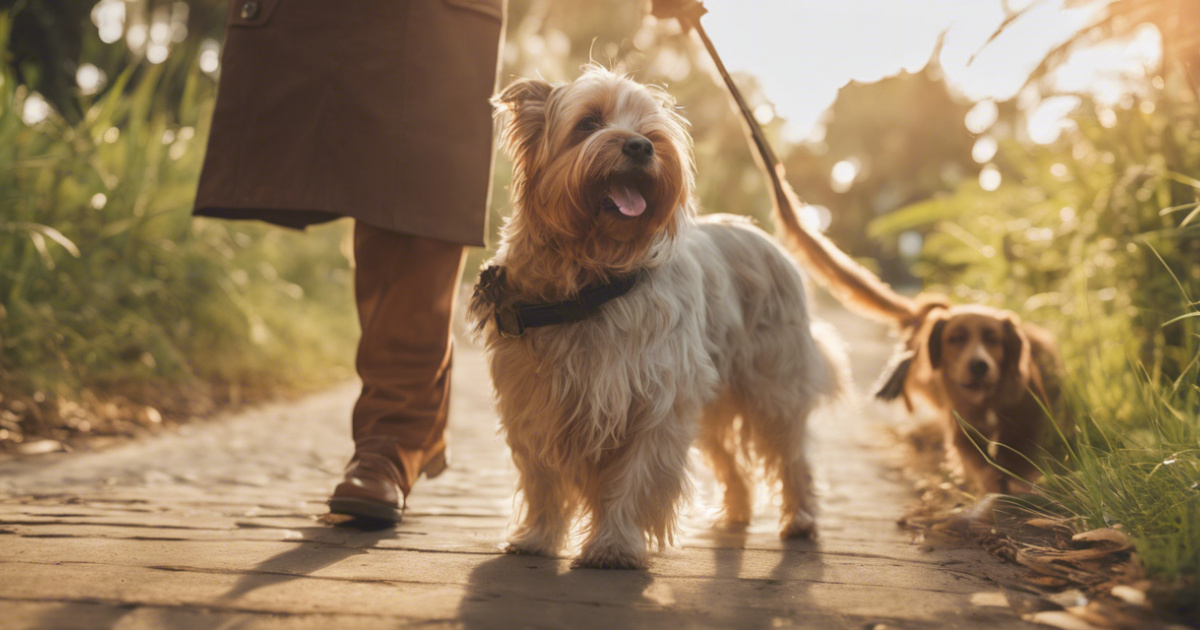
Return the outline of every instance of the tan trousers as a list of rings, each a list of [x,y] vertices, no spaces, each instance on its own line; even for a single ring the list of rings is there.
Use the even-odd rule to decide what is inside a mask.
[[[381,453],[399,464],[405,481],[401,488],[407,495],[426,461],[445,447],[444,433],[447,422],[452,358],[451,319],[460,281],[465,250],[463,245],[401,234],[356,222],[354,235],[356,300],[362,332],[355,364],[364,386],[352,414],[352,431],[357,453],[368,452]]]

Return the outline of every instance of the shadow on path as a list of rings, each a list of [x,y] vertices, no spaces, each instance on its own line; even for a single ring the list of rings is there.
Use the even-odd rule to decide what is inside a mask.
[[[701,580],[699,589],[688,597],[696,609],[708,608],[712,612],[704,618],[704,625],[715,628],[726,627],[753,630],[786,627],[839,627],[828,614],[819,610],[808,589],[809,585],[822,579],[826,556],[822,555],[820,541],[785,541],[781,550],[771,552],[772,559],[778,558],[768,574],[765,566],[747,565],[747,555],[744,548],[749,538],[746,533],[713,531],[712,536],[717,545],[709,550],[713,555],[714,573],[711,578]],[[828,619],[828,626],[816,621]]]
[[[69,602],[51,609],[39,616],[36,622],[30,626],[31,630],[61,630],[107,628],[114,628],[127,615],[133,611],[135,607],[116,607],[86,602]]]
[[[807,583],[820,580],[824,568],[818,542],[789,543],[777,556],[779,561],[764,578],[764,567],[746,567],[745,535],[721,535],[726,546],[709,550],[687,549],[681,551],[687,557],[712,551],[714,572],[706,576],[665,575],[635,571],[569,570],[567,559],[526,556],[499,556],[473,569],[457,615],[466,630],[493,630],[516,627],[595,629],[621,628],[630,630],[690,627],[766,629],[795,624],[818,628],[823,620],[835,628],[838,615],[818,610],[807,593]],[[665,570],[674,560],[658,562]],[[681,564],[695,566],[695,561],[685,559]],[[757,577],[743,578],[744,572]]]
[[[655,624],[646,624],[646,611],[658,606],[643,594],[656,580],[644,571],[569,570],[565,559],[515,555],[503,555],[485,562],[472,570],[457,617],[466,630],[484,630],[519,627],[634,629],[644,627],[664,628],[667,616],[654,616]]]
[[[394,527],[366,529],[347,524],[332,527],[328,526],[301,528],[302,539],[295,547],[265,560],[241,576],[229,591],[217,599],[233,601],[257,589],[307,577],[316,571],[367,551],[381,541],[396,538],[401,532]]]
[[[242,574],[228,592],[218,597],[218,601],[232,602],[257,589],[307,577],[313,572],[364,552],[381,541],[397,537],[401,532],[391,527],[384,529],[365,529],[349,526],[319,526],[298,529],[302,536],[295,547],[265,560]],[[77,628],[97,629],[118,627],[126,616],[138,609],[137,605],[114,606],[98,602],[69,602],[51,609],[40,616],[31,628],[51,630],[63,630]]]

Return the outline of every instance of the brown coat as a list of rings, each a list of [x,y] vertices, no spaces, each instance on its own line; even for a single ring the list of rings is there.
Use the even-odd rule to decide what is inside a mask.
[[[232,0],[223,52],[220,83],[210,139],[195,204],[195,215],[260,220],[297,228],[346,216],[392,231],[468,245],[482,245],[493,155],[490,98],[495,86],[505,0]]]

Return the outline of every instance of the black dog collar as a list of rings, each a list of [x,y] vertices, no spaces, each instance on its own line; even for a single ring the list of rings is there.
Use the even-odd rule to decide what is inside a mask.
[[[481,271],[480,280],[474,290],[476,296],[493,305],[497,328],[501,337],[512,338],[521,336],[527,329],[581,321],[595,314],[602,305],[629,292],[639,281],[641,274],[637,273],[614,280],[608,283],[593,283],[583,288],[575,299],[550,303],[515,303],[504,305],[504,298],[507,291],[504,267],[491,266]]]

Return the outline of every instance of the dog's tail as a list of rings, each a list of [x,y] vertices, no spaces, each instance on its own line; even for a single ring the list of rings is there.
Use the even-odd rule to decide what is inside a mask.
[[[853,390],[853,380],[845,345],[833,325],[822,321],[814,321],[811,325],[811,332],[821,359],[819,373],[813,375],[812,384],[816,392],[830,401],[846,401]]]
[[[784,189],[776,193],[775,219],[785,238],[785,243],[808,272],[846,307],[869,318],[904,327],[918,314],[919,307],[914,301],[897,293],[874,274],[856,262],[821,234],[804,228],[796,211],[802,204],[780,171],[779,181]]]

